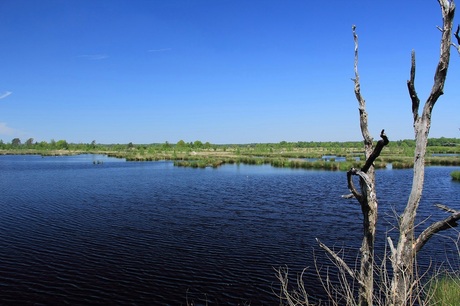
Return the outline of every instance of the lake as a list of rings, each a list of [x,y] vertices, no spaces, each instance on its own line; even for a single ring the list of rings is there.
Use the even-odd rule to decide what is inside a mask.
[[[361,241],[362,226],[360,209],[355,199],[342,199],[341,195],[348,193],[345,172],[284,169],[269,166],[225,165],[217,169],[198,169],[174,167],[172,162],[131,162],[99,155],[51,157],[10,155],[0,157],[0,304],[21,304],[48,305],[81,304],[182,305],[188,303],[198,305],[277,305],[279,285],[273,269],[287,266],[294,277],[308,266],[305,280],[309,292],[320,297],[323,293],[316,275],[314,257],[321,267],[332,265],[317,244],[315,238],[336,249],[343,249],[344,256],[351,264],[355,261]],[[377,193],[379,200],[379,237],[376,249],[383,250],[386,232],[393,236],[392,226],[396,223],[393,211],[402,212],[411,186],[412,170],[386,170],[377,170]],[[424,194],[419,215],[419,220],[430,219],[418,228],[422,229],[432,222],[448,215],[432,206],[437,202],[460,210],[460,183],[452,181],[450,173],[460,167],[427,167]],[[458,265],[458,256],[450,241],[458,236],[458,231],[450,231],[434,237],[420,254],[419,263],[423,266],[438,265],[450,258],[451,264]]]

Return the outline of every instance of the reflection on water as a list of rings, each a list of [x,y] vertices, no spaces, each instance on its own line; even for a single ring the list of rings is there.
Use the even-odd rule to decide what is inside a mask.
[[[264,166],[227,165],[217,169],[176,168],[169,162],[128,162],[102,156],[83,155],[70,157],[0,156],[0,300],[5,303],[70,304],[119,303],[178,305],[191,301],[210,305],[235,304],[249,302],[253,305],[277,305],[278,284],[272,267],[288,266],[294,274],[309,266],[305,279],[310,293],[321,295],[313,261],[314,254],[321,264],[329,265],[323,252],[317,248],[315,237],[336,248],[343,248],[347,260],[354,263],[360,242],[361,218],[360,209],[354,200],[343,200],[340,195],[347,193],[345,173],[341,172],[282,169]],[[411,183],[412,170],[379,170],[377,174],[380,203],[380,233],[388,231],[395,222],[392,210],[402,211]],[[420,213],[420,221],[432,214],[432,220],[443,218],[445,213],[434,210],[431,205],[439,202],[455,207],[460,201],[460,184],[451,181],[449,174],[454,168],[429,167],[427,173],[425,191]],[[443,235],[430,242],[419,260],[426,265],[431,255],[437,262],[444,261],[450,249],[448,236]],[[380,251],[384,246],[384,238],[376,242]]]

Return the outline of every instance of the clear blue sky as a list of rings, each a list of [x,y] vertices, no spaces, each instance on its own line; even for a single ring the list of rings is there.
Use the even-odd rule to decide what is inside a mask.
[[[411,50],[415,49],[417,57],[416,89],[424,102],[431,87],[439,52],[441,14],[437,0],[342,1],[269,0],[1,0],[0,6],[0,139],[9,143],[14,136],[24,140],[47,141],[64,139],[69,142],[126,143],[153,143],[202,140],[217,144],[292,141],[336,141],[361,140],[357,104],[353,91],[353,42],[351,26],[356,23],[360,45],[360,72],[363,96],[366,100],[371,134],[377,139],[381,129],[385,128],[390,140],[413,139],[411,104],[405,83],[409,75]],[[435,106],[430,137],[460,137],[460,57],[453,48],[451,63],[444,94]]]

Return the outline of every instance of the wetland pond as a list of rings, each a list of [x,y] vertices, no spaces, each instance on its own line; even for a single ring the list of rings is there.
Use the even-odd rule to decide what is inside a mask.
[[[198,169],[174,167],[172,162],[130,162],[98,155],[52,157],[9,155],[0,158],[0,304],[71,305],[107,304],[158,305],[184,305],[188,302],[197,305],[278,305],[279,284],[273,268],[288,267],[293,276],[308,267],[304,280],[310,293],[321,298],[323,293],[315,271],[314,256],[320,266],[332,265],[317,244],[315,237],[334,249],[343,249],[342,255],[353,265],[361,242],[362,226],[360,209],[355,199],[342,199],[341,195],[348,193],[345,172],[284,169],[269,166],[225,165],[217,169]],[[377,193],[379,200],[379,237],[376,247],[378,253],[383,251],[386,231],[393,235],[392,227],[396,222],[393,211],[402,212],[411,186],[412,170],[386,170],[377,170]],[[448,216],[432,205],[440,203],[459,209],[460,197],[460,183],[452,181],[449,173],[460,167],[427,167],[424,194],[419,213],[420,221],[431,218],[419,227],[423,229],[431,222]],[[420,266],[439,265],[449,259],[453,265],[458,265],[458,255],[450,242],[458,236],[457,230],[433,237],[419,256]]]

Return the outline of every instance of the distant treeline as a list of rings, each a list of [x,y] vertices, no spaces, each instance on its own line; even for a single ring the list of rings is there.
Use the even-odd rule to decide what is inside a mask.
[[[168,142],[147,144],[99,144],[94,141],[90,143],[69,143],[65,140],[34,142],[31,138],[23,142],[18,138],[14,138],[9,144],[0,140],[0,154],[38,154],[44,156],[85,154],[105,154],[112,157],[123,158],[129,161],[143,161],[166,160],[174,161],[175,166],[196,167],[202,168],[209,167],[217,167],[224,164],[242,163],[256,165],[269,164],[275,167],[334,170],[344,171],[352,167],[360,168],[365,160],[363,142],[291,142],[239,144],[213,144],[201,141],[187,142],[181,140],[174,144]],[[426,165],[446,165],[455,166],[460,165],[460,139],[452,138],[433,138],[428,141]],[[415,140],[399,140],[390,142],[383,150],[378,160],[373,165],[377,168],[385,168],[390,163],[393,169],[398,168],[409,168],[413,166],[413,157],[415,145]]]
[[[99,144],[94,140],[90,143],[70,143],[65,140],[57,140],[35,142],[33,138],[29,138],[23,142],[20,138],[15,138],[8,142],[0,141],[0,150],[17,150],[24,149],[47,150],[97,151],[121,151],[134,148],[139,149],[147,149],[152,148],[164,150],[169,150],[174,149],[178,150],[191,149],[208,149],[243,148],[264,151],[272,149],[284,149],[288,150],[293,149],[314,148],[335,149],[361,149],[364,144],[360,141],[332,142],[320,142],[308,141],[290,142],[282,141],[278,143],[260,143],[238,144],[213,144],[197,140],[193,142],[186,142],[181,140],[174,144],[167,142],[163,143],[141,144],[135,144],[131,143],[125,144]],[[446,148],[453,147],[455,152],[460,145],[460,139],[456,138],[448,138],[443,137],[439,138],[430,138],[428,141],[428,147],[442,147],[445,154]],[[404,140],[390,141],[388,148],[392,148],[407,149],[415,147],[415,140]]]

